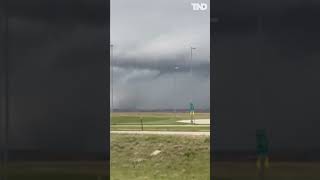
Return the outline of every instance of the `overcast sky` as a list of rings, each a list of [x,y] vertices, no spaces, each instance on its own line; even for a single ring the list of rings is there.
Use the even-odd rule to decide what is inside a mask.
[[[209,90],[210,79],[209,75],[210,53],[210,9],[203,11],[193,11],[191,4],[192,0],[164,0],[160,1],[156,0],[111,0],[111,43],[114,44],[114,104],[115,108],[161,109],[164,108],[172,108],[176,105],[179,108],[187,108],[192,96],[195,103],[196,108],[210,108],[209,100],[210,94]],[[197,47],[194,51],[192,66],[193,66],[193,79],[190,75],[190,46]],[[174,80],[176,77],[176,92],[174,89]],[[209,0],[205,0],[201,2],[207,3],[209,8]],[[180,67],[175,72],[175,66]]]

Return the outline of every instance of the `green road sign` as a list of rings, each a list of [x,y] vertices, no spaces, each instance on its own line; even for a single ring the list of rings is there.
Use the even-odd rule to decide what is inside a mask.
[[[194,112],[194,108],[195,110],[193,103],[190,103],[190,107],[189,110],[190,112]]]
[[[256,131],[256,142],[257,140],[256,145],[257,145],[256,148],[258,156],[267,156],[268,154],[268,141],[266,131],[265,129],[260,129]]]

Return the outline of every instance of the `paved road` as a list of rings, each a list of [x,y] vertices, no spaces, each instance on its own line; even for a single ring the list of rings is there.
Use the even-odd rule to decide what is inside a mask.
[[[204,124],[210,125],[210,119],[196,119],[195,122],[195,124],[201,125],[199,124],[206,125]],[[176,122],[185,123],[191,124],[190,123],[192,122],[189,120],[180,120]]]
[[[158,135],[178,135],[195,136],[210,136],[210,132],[189,132],[173,131],[111,131],[112,134],[141,134]]]

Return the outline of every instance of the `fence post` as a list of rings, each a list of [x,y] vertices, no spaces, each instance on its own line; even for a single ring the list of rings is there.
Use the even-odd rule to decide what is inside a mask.
[[[143,122],[142,117],[140,117],[141,129],[143,132]]]

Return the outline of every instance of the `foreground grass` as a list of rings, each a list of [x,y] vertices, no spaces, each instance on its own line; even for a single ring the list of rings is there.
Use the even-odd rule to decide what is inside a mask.
[[[210,169],[209,171],[210,163],[210,141],[209,137],[177,136],[142,135],[121,135],[111,134],[111,180],[160,180],[207,180],[210,176]],[[160,150],[162,152],[155,156],[149,155],[156,150]]]

